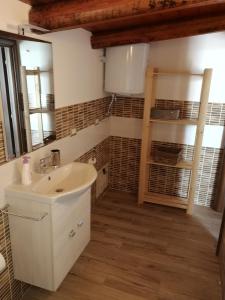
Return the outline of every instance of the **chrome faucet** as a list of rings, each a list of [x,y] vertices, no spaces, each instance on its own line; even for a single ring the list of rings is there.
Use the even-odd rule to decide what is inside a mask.
[[[51,155],[40,159],[39,168],[40,173],[44,174],[47,173],[48,169],[52,168],[56,168],[60,167],[60,150],[56,149],[52,150],[51,151]]]
[[[56,168],[60,167],[60,162],[61,164],[60,157],[60,150],[58,149],[54,149],[52,150],[51,151],[51,163],[52,167]]]
[[[40,173],[44,173],[43,174],[47,172],[48,169],[51,165],[51,156],[47,156],[47,157],[40,159],[39,167]]]

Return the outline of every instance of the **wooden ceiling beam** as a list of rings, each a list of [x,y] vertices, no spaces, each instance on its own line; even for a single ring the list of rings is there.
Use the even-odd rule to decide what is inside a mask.
[[[51,31],[65,30],[75,28],[83,28],[94,33],[91,40],[93,48],[101,48],[132,43],[139,43],[163,40],[225,30],[225,0],[123,0],[27,0],[19,0],[32,5],[29,16],[30,24],[45,28]]]
[[[130,30],[117,31],[104,33],[94,34],[91,39],[92,47],[95,49],[103,48],[121,45],[139,43],[147,43],[151,42],[184,37],[197,35],[221,31],[225,30],[225,19],[224,15],[215,15],[211,17],[206,17],[164,24],[162,25],[147,26],[139,28],[135,28]]]
[[[221,9],[225,9],[225,0],[190,0],[186,1],[180,0],[161,1],[151,0],[87,0],[57,0],[28,0],[35,4],[30,11],[29,19],[30,23],[46,29],[54,31],[75,28],[79,27],[87,29],[94,32],[127,28],[162,22],[166,20],[180,19],[184,16],[189,17],[194,14],[200,16],[210,12],[213,13]]]
[[[45,5],[46,4],[58,2],[60,0],[20,0],[20,1],[30,5],[33,6]]]

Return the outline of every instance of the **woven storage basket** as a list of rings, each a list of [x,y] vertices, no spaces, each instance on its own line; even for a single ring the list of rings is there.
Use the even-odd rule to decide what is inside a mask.
[[[182,149],[178,148],[174,148],[168,147],[158,146],[160,147],[156,147],[153,151],[153,159],[155,162],[162,163],[166,164],[175,165],[181,160],[181,157]]]
[[[162,119],[171,120],[175,120],[179,119],[180,114],[180,110],[178,109],[162,109],[152,108],[151,111],[151,118],[154,119]]]

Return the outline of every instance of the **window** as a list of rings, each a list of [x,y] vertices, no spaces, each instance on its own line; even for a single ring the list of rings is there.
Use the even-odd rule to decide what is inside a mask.
[[[23,118],[23,107],[21,99],[18,62],[17,45],[14,41],[0,39],[0,89],[1,93],[0,95],[2,102],[2,120],[4,124],[5,146],[7,150],[7,160],[9,160],[19,156],[27,151],[26,141]]]

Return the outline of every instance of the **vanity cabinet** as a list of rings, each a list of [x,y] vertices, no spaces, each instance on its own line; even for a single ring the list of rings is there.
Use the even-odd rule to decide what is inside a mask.
[[[61,201],[59,200],[50,204],[43,201],[38,202],[18,196],[6,194],[7,201],[10,206],[10,210],[19,215],[29,216],[27,219],[10,215],[9,218],[15,278],[24,282],[55,292],[90,240],[90,189],[89,189],[74,199],[69,199]]]

